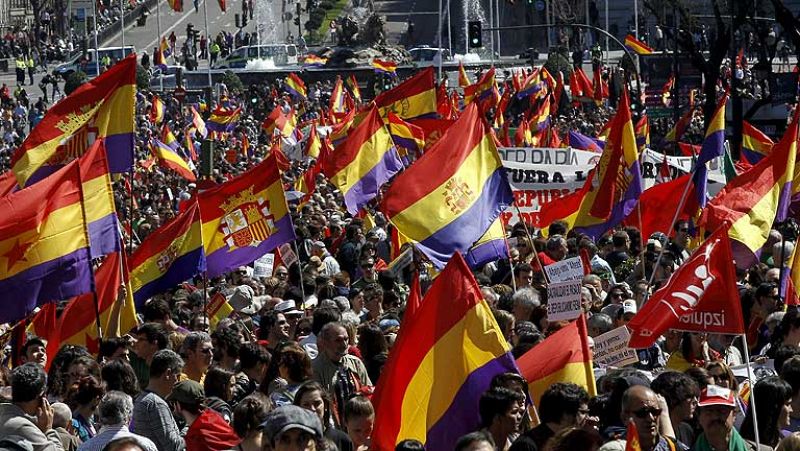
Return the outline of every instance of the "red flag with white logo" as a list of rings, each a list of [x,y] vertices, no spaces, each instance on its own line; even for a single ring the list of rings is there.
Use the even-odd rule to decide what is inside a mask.
[[[665,286],[655,292],[627,326],[631,329],[630,347],[639,349],[651,346],[659,336],[669,329],[726,334],[741,334],[745,332],[739,300],[730,242],[727,234],[729,226],[727,224],[714,232],[671,277]]]

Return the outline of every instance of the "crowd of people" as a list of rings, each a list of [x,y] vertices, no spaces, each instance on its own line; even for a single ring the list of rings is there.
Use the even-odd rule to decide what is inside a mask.
[[[391,223],[377,210],[364,218],[345,213],[340,192],[321,174],[312,196],[289,198],[290,211],[297,238],[291,245],[294,260],[283,254],[267,275],[256,275],[253,265],[210,280],[198,277],[151,298],[139,312],[141,324],[122,337],[104,337],[95,356],[84,346],[66,345],[49,355],[46,341],[31,334],[14,352],[17,366],[0,368],[0,448],[47,450],[369,450],[376,417],[371,398],[402,325],[413,273],[419,270],[423,294],[434,276],[420,253],[405,268],[387,268],[394,255]],[[574,383],[558,382],[538,394],[538,406],[530,406],[527,381],[515,373],[497,375],[479,401],[480,426],[457,441],[455,450],[625,450],[629,421],[635,423],[641,450],[800,450],[800,370],[800,312],[784,306],[779,295],[780,267],[792,253],[795,234],[785,229],[772,231],[759,264],[736,275],[751,355],[768,362],[752,387],[733,371],[744,362],[743,342],[732,336],[670,331],[652,347],[637,351],[638,362],[623,368],[597,368],[597,397]],[[164,124],[152,121],[152,92],[137,93],[135,173],[115,181],[115,200],[127,251],[133,252],[147,237],[177,215],[179,204],[200,190],[225,181],[255,166],[270,153],[273,141],[259,126],[275,106],[300,111],[300,128],[314,127],[328,107],[334,81],[307,83],[308,97],[300,103],[283,95],[280,83],[254,83],[240,91],[219,85],[215,101],[158,93],[165,106]],[[515,358],[521,357],[568,323],[547,319],[547,286],[541,267],[587,253],[592,270],[582,281],[581,300],[590,338],[626,324],[690,254],[694,228],[687,220],[646,238],[634,227],[619,227],[595,241],[575,233],[559,221],[549,225],[546,235],[522,224],[506,225],[510,258],[492,261],[473,273]],[[216,144],[212,176],[192,182],[149,161],[152,139],[161,139],[168,126],[188,157],[201,148],[186,135],[192,122],[191,106],[207,115],[225,101],[243,108],[237,127]],[[0,92],[3,134],[0,168],[8,170],[12,153],[48,109],[46,97],[34,103],[19,85],[12,94],[5,85]],[[614,112],[613,107],[566,103],[553,122],[560,134],[573,130],[595,137]],[[236,310],[224,320],[207,314],[208,299],[221,293]],[[296,158],[282,174],[285,190],[290,193],[310,162]],[[523,101],[508,108],[507,120],[517,123],[525,114]],[[397,450],[423,450],[423,443],[409,438],[398,443]],[[686,138],[701,140],[703,129],[699,113]],[[658,123],[662,136],[674,124]]]

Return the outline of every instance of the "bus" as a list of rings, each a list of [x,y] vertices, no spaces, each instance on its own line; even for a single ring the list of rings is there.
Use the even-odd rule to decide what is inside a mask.
[[[271,59],[275,66],[292,66],[298,64],[298,51],[296,45],[292,44],[264,44],[240,47],[235,50],[227,57],[217,61],[212,68],[219,69],[242,69],[246,67],[248,61],[259,59]]]

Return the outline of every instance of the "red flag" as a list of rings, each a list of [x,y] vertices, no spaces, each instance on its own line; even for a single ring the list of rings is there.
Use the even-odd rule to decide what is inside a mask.
[[[649,237],[653,233],[659,231],[669,235],[672,231],[672,222],[679,200],[685,189],[691,174],[686,174],[674,180],[657,184],[643,192],[640,197],[638,207],[641,213],[641,225],[639,221],[639,214],[632,214],[625,220],[625,224],[635,226],[639,228],[643,237]],[[682,210],[677,219],[688,219],[696,213],[699,207],[696,196],[690,194],[694,192],[691,185]]]
[[[625,451],[642,451],[640,440],[637,428],[633,420],[629,420],[626,436],[626,442]]]
[[[682,155],[688,157],[693,157],[699,154],[702,147],[701,145],[694,145],[686,143],[680,142],[678,144]]]
[[[221,10],[223,13],[226,12],[226,0],[218,0],[219,5]]]
[[[407,305],[404,317],[407,318],[413,318],[414,314],[418,311],[421,305],[422,298],[419,279],[419,271],[415,271],[413,276],[407,301]]]
[[[651,346],[659,336],[669,329],[727,334],[741,334],[745,332],[739,300],[730,241],[727,234],[730,226],[726,224],[715,231],[670,278],[667,284],[654,293],[650,299],[634,317],[628,325],[631,330],[630,347],[639,349]]]
[[[659,169],[659,173],[656,178],[656,183],[665,183],[671,180],[671,175],[669,167],[668,160],[666,154],[664,154],[662,163]]]
[[[565,218],[579,209],[584,198],[592,186],[591,178],[595,176],[596,169],[589,172],[583,187],[579,190],[561,197],[552,200],[541,205],[540,211],[535,213],[533,217],[533,222],[536,227],[543,228],[547,226],[556,220]]]

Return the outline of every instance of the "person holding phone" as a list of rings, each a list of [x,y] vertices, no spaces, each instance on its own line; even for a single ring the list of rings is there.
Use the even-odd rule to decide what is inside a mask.
[[[31,443],[35,451],[63,451],[63,447],[57,432],[53,429],[53,421],[54,413],[45,395],[47,383],[47,376],[42,366],[36,363],[26,363],[14,369],[11,374],[12,402],[7,404],[0,404],[0,437],[17,436]]]

